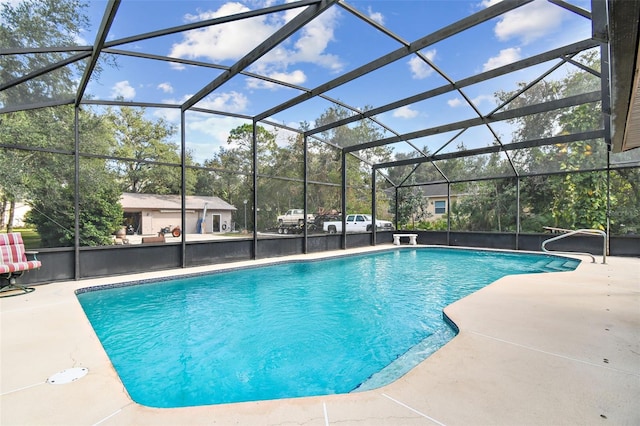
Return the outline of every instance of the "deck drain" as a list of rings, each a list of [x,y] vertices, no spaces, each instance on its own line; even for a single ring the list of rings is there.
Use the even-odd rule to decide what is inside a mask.
[[[77,380],[83,377],[87,374],[88,370],[87,368],[70,368],[54,374],[47,379],[47,383],[52,384],[67,384]]]

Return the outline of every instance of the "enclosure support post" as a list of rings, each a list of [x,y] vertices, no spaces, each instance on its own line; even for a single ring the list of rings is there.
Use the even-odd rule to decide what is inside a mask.
[[[346,166],[347,166],[346,157],[347,154],[343,148],[341,154],[342,179],[341,196],[341,202],[342,224],[342,241],[341,245],[342,249],[347,249],[346,226],[346,218],[347,214],[346,209],[347,209],[346,196],[347,175]]]
[[[610,179],[611,175],[610,158],[611,153],[609,149],[607,152],[607,185],[606,183],[607,189],[607,194],[606,217],[606,254],[609,255],[610,253],[610,223],[611,205],[610,194],[611,184]]]
[[[611,83],[610,78],[611,60],[610,53],[609,18],[608,1],[592,0],[591,2],[592,14],[592,38],[600,42],[600,54],[601,62],[600,69],[601,74],[600,78],[601,90],[601,95],[602,121],[604,132],[604,139],[610,150],[611,148]]]
[[[609,254],[610,222],[610,152],[612,147],[611,130],[611,95],[612,91],[611,84],[611,53],[609,29],[609,2],[603,1],[591,0],[592,15],[592,37],[596,40],[600,42],[600,54],[601,62],[600,69],[602,121],[604,132],[604,139],[607,146],[607,195],[606,218],[606,234],[605,239],[606,253]]]
[[[251,259],[254,260],[257,258],[258,245],[257,236],[257,201],[258,171],[258,157],[257,150],[258,152],[257,135],[257,123],[254,119],[253,123],[252,136],[252,165],[253,187],[252,200],[253,221],[252,230],[253,234],[252,245],[253,249],[252,250]]]
[[[303,174],[303,207],[304,213],[303,242],[303,253],[306,254],[308,253],[308,219],[307,221],[308,213],[308,169],[307,165],[308,159],[308,139],[306,134],[303,139],[303,165],[304,169]]]
[[[79,187],[80,178],[79,147],[80,140],[79,131],[79,106],[74,107],[74,136],[75,140],[74,153],[74,165],[75,169],[74,174],[74,224],[74,280],[80,280],[80,234],[79,203],[80,192]]]
[[[398,229],[399,229],[398,223],[399,225],[398,216],[398,197],[399,193],[397,185],[395,188],[395,197],[394,208],[395,228]]]
[[[182,228],[181,237],[181,268],[186,268],[186,233],[187,232],[186,225],[186,139],[185,132],[186,124],[185,113],[184,109],[181,113],[181,167],[181,230]]]
[[[519,251],[519,246],[520,224],[520,177],[516,175],[516,232],[515,239],[516,237],[515,245],[515,249]]]
[[[450,182],[447,182],[447,246],[451,245],[450,244],[451,220],[451,203],[450,186],[451,186]]]
[[[375,167],[372,167],[372,182],[371,186],[372,206],[372,228],[371,226],[372,232],[371,245],[376,246],[376,230],[377,226],[376,217],[376,171]]]

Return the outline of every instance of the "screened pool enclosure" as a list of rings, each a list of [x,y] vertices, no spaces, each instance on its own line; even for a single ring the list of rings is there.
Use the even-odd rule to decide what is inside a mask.
[[[638,255],[640,184],[638,42],[640,2],[595,0],[413,1],[306,0],[296,1],[127,1],[29,0],[0,3],[0,188],[2,229],[22,231],[29,247],[40,249],[43,268],[24,279],[41,282],[322,251],[392,242],[392,233],[418,232],[419,243],[538,250],[548,233],[563,229],[598,229],[607,232],[611,254]],[[392,229],[373,226],[347,233],[346,215],[361,214],[392,223]],[[337,221],[344,232],[329,234],[325,223]],[[592,247],[588,237],[572,244]],[[300,215],[288,222],[289,209]]]

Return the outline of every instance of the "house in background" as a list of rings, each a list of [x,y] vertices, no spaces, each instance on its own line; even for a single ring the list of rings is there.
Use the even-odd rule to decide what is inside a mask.
[[[447,184],[445,183],[440,184],[426,185],[421,187],[424,200],[426,201],[426,212],[428,217],[425,220],[432,222],[442,218],[445,218],[449,210],[447,192]],[[451,192],[450,196],[450,200],[452,204],[463,197],[465,194]]]
[[[181,225],[181,195],[164,195],[133,193],[124,193],[121,198],[121,202],[124,212],[125,223],[133,228],[134,232],[140,235],[149,235],[156,234],[166,227],[172,229]],[[207,196],[186,196],[186,226],[182,231],[188,234],[203,233],[218,233],[233,231],[232,213],[237,210],[234,206],[217,197]]]

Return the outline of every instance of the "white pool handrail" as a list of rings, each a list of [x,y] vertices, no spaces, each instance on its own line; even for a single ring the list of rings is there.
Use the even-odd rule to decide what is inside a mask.
[[[602,264],[606,264],[607,244],[607,236],[606,232],[601,230],[595,229],[587,229],[571,230],[558,228],[546,227],[544,228],[547,229],[557,231],[565,232],[565,233],[552,238],[548,239],[543,242],[541,247],[542,251],[546,252],[550,252],[570,254],[574,254],[587,255],[592,258],[592,263],[596,263],[596,259],[591,253],[581,252],[567,252],[551,250],[546,249],[546,245],[547,243],[555,241],[578,234],[595,235],[599,235],[603,236],[604,243],[603,244],[603,259]]]

